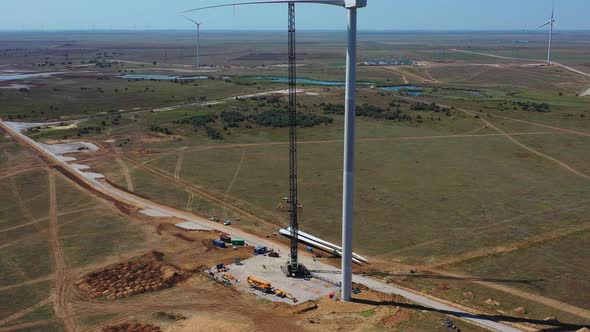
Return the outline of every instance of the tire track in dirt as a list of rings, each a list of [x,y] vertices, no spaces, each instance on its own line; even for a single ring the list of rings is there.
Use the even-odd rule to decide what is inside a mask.
[[[242,149],[241,156],[233,176],[232,179],[229,184],[225,191],[223,196],[223,200],[226,201],[239,175],[244,159],[245,153],[245,149]],[[225,212],[223,213],[227,215],[227,211],[223,211]]]
[[[554,215],[563,212],[568,212],[587,207],[590,202],[590,200],[586,200],[578,202],[562,205],[548,211],[539,211],[523,214],[496,222],[476,227],[473,227],[461,234],[466,237],[482,234],[488,231],[496,229],[499,226],[510,223],[513,223],[525,218],[537,216],[545,214],[548,215]],[[404,252],[415,250],[442,243],[442,240],[435,239],[403,248]]]
[[[461,135],[466,135],[473,134],[482,130],[483,130],[487,128],[487,125],[485,125],[481,127],[467,132],[461,133]]]
[[[123,155],[122,158],[152,174],[169,181],[177,184],[185,188],[191,189],[194,192],[205,198],[215,202],[225,207],[227,207],[252,220],[266,225],[272,228],[276,228],[278,225],[274,224],[259,217],[251,213],[208,192],[202,189],[197,187],[186,181],[181,179],[177,179],[170,175],[158,169],[146,165],[139,161],[134,160]]]
[[[488,116],[516,122],[522,123],[530,125],[537,126],[562,132],[567,133],[590,137],[590,133],[587,133],[558,127],[547,125],[542,124],[518,119],[510,118],[503,116],[491,114],[485,114]]]
[[[481,75],[490,71],[491,71],[491,68],[489,67],[484,67],[484,68],[480,70],[466,76],[461,79],[456,80],[456,82],[466,82],[474,79]]]
[[[180,177],[180,170],[181,172],[184,156],[184,151],[181,151],[179,154],[176,165],[174,173],[174,177],[175,179],[179,179]]]
[[[122,171],[126,181],[127,187],[130,192],[134,192],[134,187],[132,179],[129,168],[125,162],[120,158],[116,158],[117,161]]]
[[[42,320],[33,322],[29,322],[15,325],[11,325],[6,327],[0,327],[0,332],[16,331],[20,331],[28,329],[34,327],[44,326],[56,322],[56,320],[50,319],[48,320]]]
[[[0,233],[2,233],[18,229],[32,225],[42,222],[48,219],[49,218],[40,218],[23,224],[19,224],[19,225],[6,228],[2,229],[0,229]]]
[[[398,141],[412,141],[429,140],[442,139],[465,138],[498,137],[496,136],[504,136],[498,133],[484,134],[476,134],[463,133],[459,134],[438,135],[420,136],[396,137],[361,138],[356,140],[358,142],[375,142]],[[230,144],[203,146],[198,146],[190,148],[182,148],[186,152],[206,151],[218,149],[245,148],[267,147],[278,146],[284,146],[290,144],[287,142],[269,142],[267,143],[252,143]],[[140,162],[144,165],[167,156],[176,152],[179,149],[160,149],[161,154],[156,157]],[[510,133],[510,135],[519,136],[540,135],[563,134],[555,131],[543,131],[539,132],[518,132]],[[332,144],[342,143],[342,140],[321,140],[317,141],[299,141],[297,145]],[[485,127],[477,130],[478,131],[485,128]]]
[[[443,269],[461,264],[465,262],[484,257],[492,256],[509,253],[562,238],[567,236],[586,231],[590,229],[590,223],[586,223],[566,230],[560,230],[546,233],[531,237],[527,240],[514,242],[514,243],[496,246],[491,248],[485,248],[464,254],[460,254],[446,260],[441,261],[430,268],[437,269]]]
[[[4,229],[0,229],[0,233],[7,232],[17,229],[23,228],[31,225],[43,222],[49,219],[48,217],[44,217],[42,218],[38,218],[32,221],[14,226],[5,228]],[[58,216],[65,216],[73,213],[77,213],[97,209],[95,208],[97,207],[94,206],[90,207],[78,209],[77,209],[65,212],[59,213]]]
[[[532,61],[542,63],[540,64],[546,63],[546,60],[517,58],[505,56],[496,55],[488,53],[469,51],[457,49],[450,49],[453,51],[461,53],[473,54],[478,55],[496,58],[503,59],[511,60],[526,61]],[[563,64],[553,61],[552,64],[556,65],[570,71],[586,77],[590,77],[590,74]]]
[[[470,282],[481,285],[513,295],[535,302],[540,303],[549,307],[581,317],[590,320],[590,311],[556,300],[539,295],[523,291],[510,287],[492,282],[476,280],[470,280]],[[454,273],[438,270],[431,270],[435,273],[444,276],[456,278],[462,278],[469,279],[474,277],[472,276],[458,273]]]
[[[50,201],[49,220],[49,228],[50,242],[55,261],[55,270],[56,278],[55,283],[56,293],[54,305],[56,315],[63,321],[66,331],[76,331],[76,325],[75,321],[71,316],[70,310],[67,297],[68,289],[67,273],[64,253],[59,241],[59,230],[57,210],[57,197],[54,171],[50,169],[48,170],[49,180]]]
[[[555,158],[545,154],[530,147],[522,143],[514,138],[512,134],[508,134],[485,119],[483,115],[470,111],[463,109],[459,108],[457,109],[465,113],[473,116],[477,115],[485,123],[491,128],[497,131],[511,141],[517,145],[530,152],[538,156],[549,160],[555,163],[561,167],[572,173],[588,180],[590,180],[590,176],[580,172],[567,164]]]
[[[188,188],[186,190],[188,194],[188,198],[186,207],[185,208],[187,211],[192,212],[192,207],[194,199],[194,194],[192,190]]]
[[[440,81],[438,79],[434,78],[430,71],[429,71],[427,67],[425,67],[423,68],[428,77],[432,80],[433,83],[440,83]]]
[[[476,112],[461,108],[455,108],[458,110],[472,116],[478,116],[482,122],[499,133],[495,136],[503,136],[510,140],[517,145],[530,152],[540,157],[550,160],[568,171],[583,178],[590,180],[590,176],[580,172],[567,164],[555,158],[538,151],[522,143],[514,138],[514,136],[527,133],[507,133],[500,129],[485,118],[486,114]],[[532,123],[528,123],[532,125],[538,125],[564,133],[584,135],[585,136],[590,136],[590,134],[586,134],[557,127],[548,126]],[[415,99],[408,97],[399,97],[406,100],[416,101]],[[439,106],[451,108],[451,106],[439,104]],[[518,120],[518,121],[527,123],[526,121]],[[476,136],[486,136],[484,135],[473,135]],[[462,135],[466,137],[470,135]],[[507,118],[505,119],[512,120]]]
[[[406,84],[406,85],[410,83],[406,76],[407,75],[402,74],[402,79],[404,84]]]
[[[42,307],[47,304],[49,304],[52,300],[52,298],[45,298],[45,299],[29,307],[19,311],[7,317],[0,320],[0,326],[4,325],[10,322],[18,319]]]
[[[402,69],[394,67],[383,67],[386,71],[393,72],[394,72],[405,77],[406,76],[407,76],[416,80],[421,83],[435,83],[437,82],[414,73],[412,73]]]
[[[11,187],[13,194],[13,195],[17,200],[19,206],[23,213],[28,219],[33,220],[34,220],[34,218],[32,214],[22,199],[20,195],[16,181],[14,177],[13,177],[11,178],[10,179]]]
[[[243,148],[242,151],[240,159],[231,181],[226,190],[224,194],[224,195],[223,199],[226,200],[234,185],[238,177],[244,160],[245,155],[245,151]]]
[[[35,166],[33,167],[32,167],[21,169],[6,172],[0,175],[0,180],[4,180],[4,179],[13,177],[20,174],[25,173],[36,170],[42,169],[44,167],[42,166]]]
[[[0,292],[8,290],[25,286],[33,285],[42,282],[51,280],[55,278],[55,274],[51,274],[37,279],[32,279],[16,284],[5,286],[0,287]]]

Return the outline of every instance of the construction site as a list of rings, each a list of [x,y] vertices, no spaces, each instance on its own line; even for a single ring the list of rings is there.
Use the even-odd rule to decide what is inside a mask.
[[[357,31],[357,18],[366,25],[370,8],[389,4],[360,0],[263,0],[196,4],[200,8],[175,8],[174,18],[191,30],[83,32],[0,32],[0,202],[0,331],[182,332],[205,331],[494,331],[498,332],[590,331],[589,206],[590,161],[588,151],[590,131],[587,49],[588,33],[554,34],[555,4],[544,34],[524,32],[401,33]],[[223,23],[229,13],[255,13],[262,5],[282,23],[279,31],[211,31],[208,26]],[[305,31],[310,13],[338,15],[338,31]]]

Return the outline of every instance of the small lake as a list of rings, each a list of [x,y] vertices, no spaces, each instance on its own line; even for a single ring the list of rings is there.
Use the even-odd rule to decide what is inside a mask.
[[[379,87],[380,90],[389,91],[393,91],[397,92],[401,91],[405,91],[408,95],[413,96],[419,96],[423,95],[423,91],[422,87],[407,85],[396,85],[398,86],[393,86]]]
[[[460,92],[469,94],[473,96],[481,97],[485,96],[482,92],[475,90],[464,90]]]
[[[325,86],[345,86],[345,82],[341,81],[329,81],[317,80],[305,78],[297,78],[295,83],[302,84],[316,85]],[[286,77],[258,77],[255,79],[264,80],[269,80],[274,83],[288,83],[289,79]],[[375,83],[369,82],[358,82],[358,84],[371,85]]]
[[[208,79],[208,76],[189,76],[191,77],[176,76],[157,74],[127,74],[125,75],[117,76],[117,78],[126,79],[149,80],[199,80]]]
[[[0,74],[0,81],[24,80],[29,79],[51,76],[56,74],[60,74],[60,72],[49,72],[45,73],[25,74],[16,74],[4,75]]]

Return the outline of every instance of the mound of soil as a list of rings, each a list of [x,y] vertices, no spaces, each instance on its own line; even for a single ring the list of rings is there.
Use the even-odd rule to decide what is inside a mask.
[[[157,326],[149,324],[142,324],[137,322],[135,323],[125,323],[118,325],[108,326],[102,329],[103,332],[162,332],[161,328]]]
[[[408,309],[404,308],[398,310],[395,314],[384,317],[379,323],[381,325],[387,327],[391,327],[398,324],[411,319],[412,317],[412,311]]]
[[[77,282],[78,287],[89,294],[91,298],[105,298],[109,300],[124,298],[143,293],[161,290],[172,287],[176,284],[187,279],[189,275],[186,271],[181,270],[164,262],[162,253],[156,252],[152,252],[143,256],[137,260],[119,264],[101,271],[92,273]]]

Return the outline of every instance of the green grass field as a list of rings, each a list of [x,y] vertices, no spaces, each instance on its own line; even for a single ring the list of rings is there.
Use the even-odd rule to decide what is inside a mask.
[[[404,58],[427,63],[420,66],[389,68],[359,66],[358,80],[376,83],[376,87],[359,86],[358,103],[385,109],[399,108],[411,121],[357,117],[357,175],[355,205],[355,251],[392,264],[439,266],[589,309],[588,258],[588,183],[589,167],[590,98],[577,95],[590,86],[590,79],[556,66],[524,66],[529,62],[456,52],[453,48],[526,59],[544,57],[545,35],[520,33],[444,34],[412,33],[362,33],[359,59]],[[267,235],[274,231],[196,192],[202,190],[282,227],[288,224],[288,216],[275,208],[287,194],[288,129],[261,126],[254,121],[262,112],[282,110],[287,99],[229,100],[209,107],[190,104],[285,88],[285,84],[267,82],[256,77],[285,77],[284,59],[272,54],[284,52],[284,35],[212,34],[203,38],[204,62],[218,66],[199,70],[188,65],[194,62],[192,34],[168,32],[138,33],[130,43],[131,32],[113,34],[99,33],[87,40],[82,33],[73,35],[82,49],[97,47],[112,55],[76,54],[73,61],[131,60],[104,68],[93,66],[63,74],[63,79],[44,78],[27,91],[0,89],[0,117],[27,120],[90,118],[69,129],[48,128],[30,134],[39,141],[67,138],[91,140],[109,148],[111,154],[88,162],[115,185],[160,203],[202,215],[231,219],[242,217],[241,228]],[[41,164],[30,152],[0,134],[0,199],[7,204],[0,205],[0,288],[52,274],[55,261],[49,243],[49,203],[47,171],[36,169],[2,178],[22,167]],[[340,243],[343,115],[324,113],[321,103],[342,104],[344,88],[300,85],[311,93],[298,95],[299,112],[330,118],[333,122],[299,129],[299,196],[304,207],[300,227],[331,242]],[[59,236],[68,268],[79,268],[134,249],[144,248],[149,234],[59,175],[57,179]],[[520,316],[512,311],[523,304],[529,313],[520,318],[541,319],[550,315],[575,324],[584,321],[546,306],[462,280],[412,278],[407,286],[497,315]],[[344,34],[301,32],[299,77],[319,80],[342,81]],[[559,35],[555,53],[556,60],[588,72],[587,50],[580,43],[588,34]],[[49,293],[51,282],[42,281],[29,288],[20,287],[0,292],[1,304],[16,296],[21,302],[6,315],[36,303]],[[1,35],[8,50],[0,64],[10,64],[23,57],[26,42],[38,43],[39,47],[54,47],[38,35]],[[114,78],[124,73],[214,76],[215,80],[197,80],[189,84],[161,81],[139,81]],[[401,84],[405,82],[422,88],[422,96],[407,96],[379,90],[378,86]],[[44,306],[11,324],[52,318],[51,308]],[[411,110],[416,101],[450,106],[450,113]],[[181,122],[200,116],[213,116],[207,126],[216,131],[221,139],[212,139],[204,126]],[[222,120],[222,112],[236,111],[249,118],[234,128]],[[417,331],[427,329],[419,315],[399,328]],[[523,111],[515,103],[547,104],[548,112]],[[18,68],[25,69],[45,58],[34,52]],[[543,155],[528,150],[484,123],[482,117],[523,145]],[[150,112],[157,107],[187,105],[165,112]],[[487,298],[499,298],[500,307],[483,304]],[[60,325],[46,325],[32,330],[60,330]],[[473,300],[462,296],[467,290],[477,294]],[[181,180],[197,187],[191,194]],[[58,62],[59,55],[49,54],[47,60]],[[461,112],[460,107],[480,114],[476,116]],[[449,285],[449,290],[436,289],[441,282]],[[512,40],[529,40],[521,45]]]
[[[530,280],[530,283],[515,283],[515,287],[534,293],[546,296],[587,309],[590,309],[590,283],[587,276],[590,271],[585,261],[590,254],[589,249],[589,231],[583,231],[557,240],[526,248],[507,254],[503,254],[467,262],[458,266],[457,269],[467,272],[476,276],[483,276],[490,278],[525,280]],[[580,213],[587,214],[587,209],[582,209]]]
[[[50,244],[49,225],[49,182],[46,170],[33,170],[0,180],[0,197],[4,203],[0,212],[0,306],[0,317],[4,318],[33,306],[47,298],[54,287],[52,274],[55,268],[55,258]],[[94,198],[84,190],[74,185],[60,175],[56,175],[57,206],[59,242],[65,254],[66,269],[79,268],[103,261],[105,258],[142,247],[145,240],[143,228],[133,224]],[[39,331],[63,331],[59,322],[51,323],[55,318],[51,302],[6,323],[4,327],[47,320],[41,325],[22,330]],[[2,151],[18,151],[10,156],[9,162],[16,164],[31,159],[31,152],[5,145],[15,143],[2,143]]]

